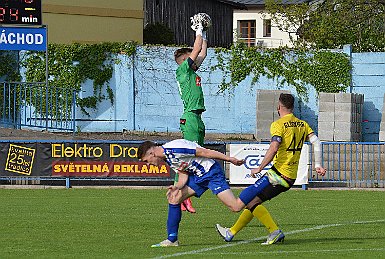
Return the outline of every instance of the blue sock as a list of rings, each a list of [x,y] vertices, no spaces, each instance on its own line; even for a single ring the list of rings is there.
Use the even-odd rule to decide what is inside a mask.
[[[240,193],[239,197],[246,206],[249,202],[250,202],[267,187],[270,183],[267,176],[265,176],[263,177],[254,183],[256,184],[250,186],[245,189]]]
[[[179,204],[173,205],[175,204],[169,204],[169,208],[168,215],[167,224],[168,240],[172,241],[170,242],[175,242],[178,238],[178,232],[179,224],[181,220],[182,215],[181,210],[181,205]]]

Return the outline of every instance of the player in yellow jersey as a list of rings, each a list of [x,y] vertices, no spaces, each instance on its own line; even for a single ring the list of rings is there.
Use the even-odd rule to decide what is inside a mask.
[[[285,235],[279,228],[267,210],[262,203],[273,198],[281,193],[290,189],[294,183],[297,176],[297,172],[302,146],[307,139],[312,143],[314,148],[315,170],[319,175],[324,176],[326,171],[321,165],[321,145],[318,138],[308,124],[308,123],[295,117],[293,113],[294,105],[294,97],[290,94],[281,94],[279,98],[278,113],[281,118],[272,123],[270,129],[272,138],[270,145],[259,167],[251,170],[252,177],[261,175],[263,169],[273,160],[273,165],[270,170],[276,173],[272,175],[279,175],[285,180],[287,184],[273,185],[267,182],[267,185],[259,184],[260,180],[256,181],[254,185],[246,188],[242,199],[247,206],[240,216],[235,224],[230,228],[221,227],[218,223],[216,226],[218,233],[228,242],[232,240],[235,235],[255,217],[268,229],[269,235],[266,242],[262,243],[264,245],[270,245],[284,240]],[[253,197],[262,187],[263,189],[260,193]],[[248,188],[251,191],[247,192]]]

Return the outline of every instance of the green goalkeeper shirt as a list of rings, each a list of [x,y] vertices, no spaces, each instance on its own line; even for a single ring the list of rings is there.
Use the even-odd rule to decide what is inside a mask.
[[[176,71],[176,77],[178,84],[179,90],[184,107],[184,112],[194,111],[205,111],[203,91],[201,85],[201,79],[191,67],[194,61],[190,58],[188,58],[180,65]]]

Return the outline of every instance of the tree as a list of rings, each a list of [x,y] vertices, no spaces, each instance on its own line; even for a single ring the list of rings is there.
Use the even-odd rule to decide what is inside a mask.
[[[156,24],[148,24],[145,28],[143,33],[144,41],[145,44],[153,44],[170,45],[175,44],[174,35],[174,34],[170,28],[163,24],[159,23],[154,23]]]
[[[346,44],[352,44],[354,52],[385,51],[385,0],[327,0],[309,1],[299,4],[283,4],[283,0],[266,0],[266,10],[272,14],[272,20],[282,31],[289,32],[294,43],[300,46],[314,47],[323,49],[338,48]]]

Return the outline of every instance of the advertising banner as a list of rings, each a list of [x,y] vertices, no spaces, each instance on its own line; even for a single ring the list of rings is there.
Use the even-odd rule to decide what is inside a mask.
[[[174,173],[166,163],[159,166],[155,166],[140,162],[137,158],[137,149],[141,143],[119,142],[91,142],[87,141],[81,142],[19,142],[0,142],[0,176],[21,177],[29,176],[76,177],[121,177],[170,178],[174,178]],[[207,147],[224,153],[226,149],[224,144],[214,144]],[[223,168],[223,160],[221,164]]]
[[[239,159],[244,159],[245,161],[244,165],[240,166],[237,166],[230,164],[230,168],[229,175],[230,184],[253,184],[256,180],[250,176],[251,169],[258,167],[261,163],[263,159],[265,154],[269,147],[269,144],[230,144],[230,155]],[[297,179],[294,185],[300,185],[308,183],[308,176],[309,152],[309,147],[305,144],[302,149],[297,175]],[[272,167],[272,163],[264,168],[263,172],[265,172]]]
[[[20,142],[14,143],[6,143],[2,142],[0,145],[0,172],[1,176],[51,176],[74,177],[157,177],[171,178],[169,165],[164,164],[158,167],[154,166],[138,161],[136,152],[139,144],[131,143],[95,143],[87,142],[83,143],[79,142],[49,143],[24,143]]]
[[[35,28],[13,27],[1,27],[0,38],[0,50],[19,50],[42,51],[46,51],[47,32],[46,28]]]

